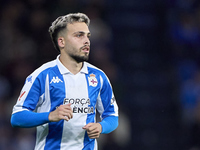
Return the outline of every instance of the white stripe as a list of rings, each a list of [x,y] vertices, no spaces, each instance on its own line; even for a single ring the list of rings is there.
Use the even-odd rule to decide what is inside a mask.
[[[87,114],[83,113],[74,113],[73,116],[73,118],[67,122],[68,121],[64,121],[64,125],[61,146],[61,150],[65,150],[66,148],[70,148],[70,150],[77,150],[82,149],[84,145],[83,140],[84,142],[84,138],[85,130],[82,129],[82,127],[86,124]],[[75,99],[77,98],[81,99],[83,98],[87,99],[88,97],[88,90],[86,86],[87,85],[86,81],[85,74],[83,74],[79,73],[75,75],[71,74],[63,75],[66,91],[66,98],[71,98]],[[80,104],[76,104],[77,108],[78,107],[85,107],[83,104],[83,106]],[[76,105],[72,103],[71,107],[73,108]]]
[[[27,109],[22,108],[22,109],[14,111],[14,112],[11,113],[13,114],[19,112],[27,110],[25,111],[30,111]]]
[[[48,123],[42,125],[37,127],[36,140],[36,145],[35,150],[43,150],[46,142],[46,138],[48,134]],[[49,86],[49,78],[48,73],[46,77],[45,87],[45,91],[44,96],[41,97],[46,98],[42,100],[43,102],[43,104],[39,106],[38,105],[37,112],[46,112],[50,111],[51,105],[50,95]]]
[[[102,114],[104,111],[104,109],[102,101],[100,94],[101,90],[103,86],[103,80],[101,76],[100,75],[100,79],[101,89],[100,87],[99,93],[97,99],[96,108],[98,111],[100,115],[101,120],[102,118]]]
[[[96,138],[95,140],[95,145],[94,150],[98,150],[98,144]]]

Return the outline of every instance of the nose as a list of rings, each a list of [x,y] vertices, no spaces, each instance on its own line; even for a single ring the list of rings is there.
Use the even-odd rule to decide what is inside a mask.
[[[90,39],[86,36],[85,35],[84,41],[84,45],[90,45]]]

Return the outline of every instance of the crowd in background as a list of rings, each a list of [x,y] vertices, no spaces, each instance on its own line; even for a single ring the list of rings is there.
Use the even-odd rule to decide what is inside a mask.
[[[181,116],[182,132],[181,137],[186,144],[186,147],[191,150],[199,150],[200,148],[200,103],[200,1],[196,0],[177,0],[169,2],[170,7],[168,17],[169,15],[169,31],[171,47],[172,57],[172,61],[175,65],[174,69],[176,70],[178,85],[178,92],[180,100]]]
[[[58,53],[54,48],[49,35],[48,29],[51,24],[58,16],[73,12],[82,12],[87,14],[91,20],[90,30],[92,34],[91,39],[91,49],[90,62],[99,67],[107,74],[111,81],[119,104],[119,108],[126,108],[123,104],[123,87],[120,87],[122,73],[117,61],[113,58],[115,51],[112,45],[114,40],[112,26],[106,22],[107,8],[105,0],[59,0],[55,1],[51,0],[8,0],[1,2],[0,9],[0,62],[0,150],[28,150],[33,149],[35,142],[35,129],[26,129],[12,128],[10,124],[10,119],[13,105],[15,104],[27,76],[34,70],[44,63],[56,58]],[[200,58],[200,5],[198,0],[166,0],[164,4],[168,10],[165,12],[166,20],[166,35],[169,46],[169,55],[171,62],[177,82],[177,94],[180,101],[181,126],[183,131],[180,135],[182,139],[185,143],[188,150],[200,150]],[[130,118],[120,110],[120,121],[119,128],[114,132],[99,139],[99,148],[105,150],[114,147],[119,149],[130,148],[131,138],[130,131],[131,129]],[[125,52],[124,48],[120,49]]]
[[[57,57],[58,53],[54,48],[49,35],[48,29],[52,22],[59,16],[75,12],[82,12],[87,14],[91,20],[90,29],[92,34],[91,41],[92,42],[91,47],[92,51],[90,57],[90,62],[95,61],[95,65],[101,67],[113,82],[115,82],[117,77],[117,67],[112,61],[111,51],[109,46],[111,41],[112,34],[110,28],[103,20],[104,11],[103,13],[104,1],[93,1],[61,0],[56,1],[44,0],[29,0],[25,1],[21,0],[10,0],[1,2],[0,9],[1,13],[0,20],[0,53],[1,57],[0,62],[0,131],[1,135],[0,140],[0,150],[24,150],[33,149],[35,142],[35,129],[22,129],[12,128],[10,124],[10,119],[13,105],[15,104],[27,76],[44,63],[54,59]]]

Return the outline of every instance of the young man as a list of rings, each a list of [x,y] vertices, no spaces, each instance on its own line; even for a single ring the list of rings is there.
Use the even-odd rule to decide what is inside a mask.
[[[43,65],[28,76],[17,102],[14,107],[11,119],[11,123],[13,127],[21,127],[26,128],[33,127],[37,127],[36,143],[35,150],[83,150],[97,150],[97,144],[96,139],[102,134],[110,133],[118,127],[118,107],[109,81],[105,74],[101,70],[86,62],[88,60],[90,49],[90,32],[88,28],[90,21],[86,15],[81,13],[76,13],[59,17],[53,22],[49,30],[54,46],[61,53],[57,57],[57,59]],[[96,109],[97,109],[101,116],[101,122],[96,123],[95,119]]]

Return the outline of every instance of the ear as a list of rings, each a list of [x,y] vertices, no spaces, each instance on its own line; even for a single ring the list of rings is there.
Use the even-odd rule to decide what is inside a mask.
[[[62,48],[65,46],[65,42],[63,37],[59,37],[57,43],[58,41],[58,46]]]

